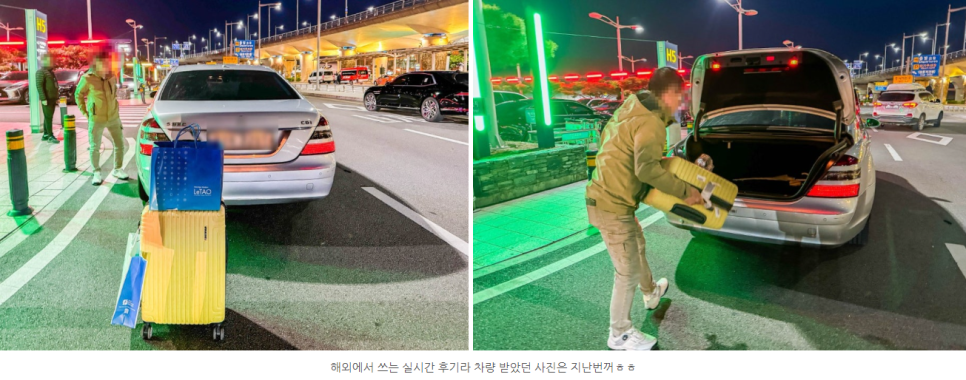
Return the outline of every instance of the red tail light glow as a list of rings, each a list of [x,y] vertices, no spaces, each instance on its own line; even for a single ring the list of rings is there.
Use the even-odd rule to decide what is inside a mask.
[[[766,56],[766,60],[767,62],[771,62],[775,60],[775,57],[773,56]]]
[[[919,105],[918,104],[917,102],[905,102],[907,103],[903,103],[903,107],[908,108],[915,108]]]
[[[528,77],[524,77],[524,81],[528,83],[531,83],[533,79],[531,76],[526,76]]]
[[[835,198],[846,198],[858,196],[860,185],[858,184],[852,184],[850,185],[814,185],[807,195],[810,197]]]
[[[712,70],[716,71],[720,70],[721,67],[720,63],[717,62],[713,62],[711,65]]]
[[[799,61],[797,57],[792,57],[789,62],[789,66],[794,67],[796,67],[799,63]]]
[[[159,141],[170,141],[170,140],[161,128],[158,122],[152,117],[150,117],[141,123],[142,131],[142,138],[148,141],[139,143],[139,150],[142,155],[150,156],[153,151],[154,142]]]
[[[327,154],[335,152],[335,144],[331,130],[327,121],[324,117],[320,117],[320,120],[310,139],[303,149],[300,155],[310,155]]]
[[[603,77],[603,74],[598,72],[594,72],[592,73],[588,73],[586,76],[587,79],[599,79]]]

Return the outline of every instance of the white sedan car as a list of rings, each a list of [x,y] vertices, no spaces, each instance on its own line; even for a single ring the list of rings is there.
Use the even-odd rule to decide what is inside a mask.
[[[242,65],[194,65],[178,67],[165,78],[158,91],[151,94],[156,100],[140,126],[137,136],[139,148],[136,159],[141,199],[147,201],[150,187],[151,155],[155,141],[171,141],[186,125],[197,124],[200,128],[202,140],[220,141],[225,148],[223,198],[227,205],[269,204],[316,200],[327,196],[332,186],[336,167],[335,145],[330,127],[322,114],[276,73],[267,67]],[[180,138],[190,139],[190,132]]]

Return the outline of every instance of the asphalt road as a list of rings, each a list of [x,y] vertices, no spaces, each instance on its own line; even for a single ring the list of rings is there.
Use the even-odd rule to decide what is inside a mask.
[[[873,155],[877,170],[877,193],[872,214],[871,241],[864,247],[849,246],[828,250],[749,243],[699,235],[672,227],[661,216],[644,228],[649,262],[656,277],[667,277],[671,284],[667,294],[657,310],[647,311],[638,298],[631,315],[637,328],[659,338],[657,349],[670,350],[726,349],[735,350],[794,349],[966,349],[966,191],[966,116],[948,115],[941,129],[928,128],[922,132],[939,136],[914,136],[931,142],[914,139],[909,127],[885,126],[872,133]],[[543,251],[541,256],[474,279],[474,293],[523,277],[524,285],[474,305],[474,350],[606,350],[613,267],[605,250],[569,265],[562,261],[602,241],[592,230],[565,242],[563,247]],[[656,212],[648,208],[637,211],[642,222]]]
[[[406,132],[387,138],[408,144],[368,145],[366,134],[378,135],[375,128],[390,136],[401,128],[440,133],[415,122],[390,124],[354,117],[352,111],[330,107],[323,110],[334,129],[339,167],[331,194],[326,199],[308,203],[269,206],[230,207],[227,218],[228,237],[226,341],[213,343],[208,329],[186,326],[155,326],[155,340],[143,342],[137,330],[110,326],[128,234],[136,230],[142,207],[134,181],[120,182],[105,191],[84,182],[45,224],[28,229],[33,232],[21,243],[0,252],[0,287],[31,272],[25,269],[43,257],[50,260],[6,301],[0,300],[0,349],[293,349],[412,350],[466,349],[468,332],[467,256],[373,194],[382,193],[458,236],[466,239],[466,172],[456,179],[449,168],[455,158],[442,159],[433,155],[457,155],[460,148],[464,163],[467,146]],[[13,106],[0,107],[0,122],[23,122],[26,117]],[[379,162],[395,164],[397,182],[385,180],[391,173],[378,167]],[[400,187],[409,175],[411,182],[428,188],[422,192]],[[464,194],[456,206],[450,196],[460,191]],[[133,179],[136,165],[130,163],[124,168]],[[135,128],[125,128],[125,135],[133,138]],[[315,104],[337,103],[313,98]],[[415,149],[425,156],[416,161]],[[462,220],[454,211],[462,206]],[[410,159],[414,169],[405,169]]]

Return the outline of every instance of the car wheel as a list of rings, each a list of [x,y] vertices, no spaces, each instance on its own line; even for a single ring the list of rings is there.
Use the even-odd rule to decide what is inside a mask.
[[[914,126],[914,130],[919,131],[923,130],[923,129],[925,125],[925,115],[926,114],[922,113],[919,118],[917,122]]]
[[[869,238],[869,233],[871,221],[871,214],[867,220],[862,230],[854,237],[848,242],[849,245],[862,246],[867,245]]]
[[[369,92],[371,93],[366,94],[364,99],[364,103],[365,107],[368,111],[377,111],[381,108],[377,105],[376,99],[374,93]]]
[[[940,112],[933,126],[934,128],[938,128],[940,127],[943,116],[943,112]]]
[[[149,200],[149,196],[146,191],[146,190],[141,182],[142,181],[138,181],[139,196],[142,201],[144,202],[148,202]]]
[[[432,122],[438,122],[442,120],[442,114],[441,114],[438,101],[434,98],[430,97],[423,100],[421,108],[421,114],[424,120]]]

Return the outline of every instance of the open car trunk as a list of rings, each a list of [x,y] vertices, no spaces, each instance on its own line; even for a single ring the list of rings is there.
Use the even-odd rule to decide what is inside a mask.
[[[692,138],[687,139],[685,150],[688,160],[692,162],[703,153],[709,155],[713,159],[714,173],[738,185],[739,196],[780,200],[790,200],[800,197],[827,169],[826,163],[833,157],[847,149],[847,144],[843,143],[836,144],[832,138],[777,138],[776,136],[734,137],[707,135],[696,141]]]

